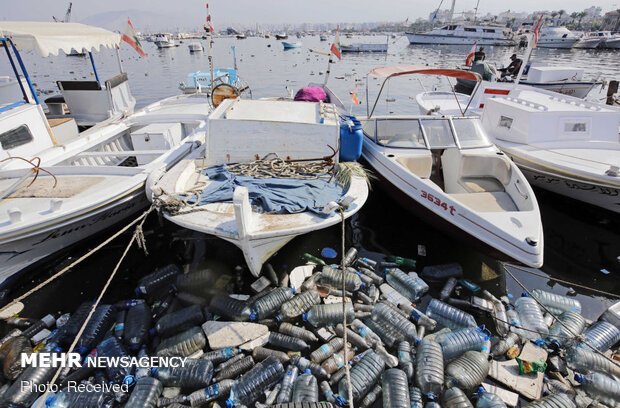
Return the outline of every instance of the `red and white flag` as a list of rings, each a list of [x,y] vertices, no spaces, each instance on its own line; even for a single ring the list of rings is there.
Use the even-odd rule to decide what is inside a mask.
[[[358,86],[356,82],[355,87],[354,91],[351,94],[352,99],[355,104],[358,105],[360,104],[358,97]]]
[[[341,54],[340,47],[341,49],[340,38],[339,27],[338,25],[335,41],[332,45],[330,51],[340,60],[341,58]]]
[[[209,10],[209,5],[207,2],[206,6],[207,12],[206,24],[204,26],[205,31],[209,32],[210,33],[214,32],[214,29],[211,23],[211,18]]]
[[[541,15],[536,26],[534,30],[534,40],[532,48],[536,48],[537,46],[538,41],[539,37],[539,32],[542,20],[544,16],[544,15],[545,14]]]
[[[472,64],[473,58],[475,54],[477,42],[476,40],[473,45],[471,49],[469,54],[467,55],[466,60],[465,62],[467,66],[470,66]]]
[[[147,57],[147,54],[145,53],[137,36],[129,18],[127,24],[122,36],[122,40],[128,43],[132,47],[136,50],[141,57]]]

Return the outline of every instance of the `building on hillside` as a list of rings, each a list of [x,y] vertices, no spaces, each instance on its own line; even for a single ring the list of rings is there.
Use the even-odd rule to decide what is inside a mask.
[[[603,18],[601,29],[603,30],[616,31],[620,31],[620,10],[614,10],[606,13]]]

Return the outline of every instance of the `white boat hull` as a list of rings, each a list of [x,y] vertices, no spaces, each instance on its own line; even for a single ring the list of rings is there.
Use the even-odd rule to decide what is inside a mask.
[[[620,38],[610,38],[612,39],[607,39],[603,40],[600,46],[601,48],[608,49],[619,49],[620,47]]]
[[[594,49],[600,46],[600,45],[602,41],[601,39],[593,38],[584,38],[586,39],[582,39],[578,42],[576,44],[573,48],[590,49]]]
[[[543,48],[553,48],[566,49],[573,48],[579,41],[579,39],[571,38],[561,38],[557,39],[540,39],[536,47]]]
[[[478,38],[454,36],[447,36],[422,33],[405,33],[411,45],[412,44],[426,44],[449,45],[467,45],[471,46],[475,41],[479,45],[511,46],[515,45],[515,41],[508,39],[486,38],[482,37]]]
[[[388,51],[388,44],[355,44],[351,45],[341,45],[341,52],[345,53],[348,52],[354,53],[371,52],[384,53]]]

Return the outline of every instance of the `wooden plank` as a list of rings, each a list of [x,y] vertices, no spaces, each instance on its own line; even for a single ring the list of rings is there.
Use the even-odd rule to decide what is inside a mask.
[[[47,118],[47,120],[51,128],[55,127],[67,122],[74,121],[74,118],[70,117],[66,118]]]
[[[528,399],[536,399],[540,398],[542,391],[544,373],[537,372],[520,375],[517,361],[515,359],[502,362],[492,361],[490,367],[489,376],[499,382],[505,385],[510,389],[517,392]],[[523,348],[520,357],[523,360],[534,361],[547,360],[547,352],[541,348],[534,345],[528,341]]]

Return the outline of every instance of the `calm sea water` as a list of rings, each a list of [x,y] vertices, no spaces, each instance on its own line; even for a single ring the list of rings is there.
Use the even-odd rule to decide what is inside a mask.
[[[375,185],[368,203],[347,225],[347,244],[362,248],[361,253],[375,258],[387,253],[416,258],[421,266],[460,261],[469,277],[497,294],[510,293],[518,297],[522,289],[499,268],[494,260],[438,231],[424,220],[406,212],[400,204],[389,198],[379,185]],[[545,264],[540,273],[620,295],[620,217],[537,189],[545,236]],[[220,38],[215,40],[214,58],[216,67],[233,67],[232,45],[236,48],[239,73],[250,85],[254,97],[284,96],[288,94],[286,87],[295,91],[311,82],[323,82],[327,64],[327,56],[309,52],[309,48],[328,51],[329,42],[321,42],[318,37],[303,37],[303,48],[285,51],[276,39],[250,38],[243,40]],[[235,265],[244,262],[241,253],[231,245],[165,224],[154,215],[146,225],[149,257],[134,247],[105,298],[109,301],[131,297],[137,280],[157,266],[179,260],[181,256],[199,267],[209,267],[219,275],[228,276]],[[361,105],[352,107],[353,113],[364,114],[366,109],[365,74],[377,66],[404,64],[456,67],[463,63],[470,47],[411,47],[404,37],[389,40],[389,53],[385,55],[362,54],[344,55],[343,59],[332,65],[329,85],[349,107],[351,101],[349,94],[357,84]],[[151,43],[144,43],[148,58],[142,59],[125,44],[121,51],[123,68],[128,72],[132,91],[140,107],[178,93],[178,86],[189,71],[208,70],[208,52],[189,54],[187,46],[192,40],[187,40],[177,48],[159,50]],[[35,317],[56,310],[72,311],[82,301],[96,297],[129,239],[127,234],[29,299],[22,315]],[[536,49],[533,59],[551,64],[586,68],[585,78],[617,79],[620,54],[606,51]],[[27,52],[24,59],[38,89],[56,91],[54,80],[89,79],[93,77],[88,59],[62,56],[43,59]],[[318,254],[324,246],[340,249],[340,226],[298,237],[279,252],[271,261],[277,272],[289,271],[301,262],[299,257],[305,252]],[[414,98],[420,90],[448,86],[445,79],[426,77],[405,79],[387,88],[378,105],[379,112],[418,113]],[[612,298],[515,270],[517,277],[530,288],[540,288],[577,297],[583,304],[586,317],[595,318],[613,302]],[[102,240],[101,236],[88,241],[38,270],[40,275],[21,280],[13,295],[26,289],[52,272],[60,269]],[[114,52],[105,49],[95,55],[99,76],[103,81],[119,72]],[[503,47],[485,47],[488,61],[504,66],[515,49]],[[386,42],[385,35],[349,39],[345,41]],[[371,79],[368,90],[373,101],[381,83]],[[605,90],[594,89],[589,99],[604,99]],[[190,247],[181,240],[189,237]],[[245,278],[246,284],[252,281],[249,274]],[[427,255],[418,255],[421,247]]]

